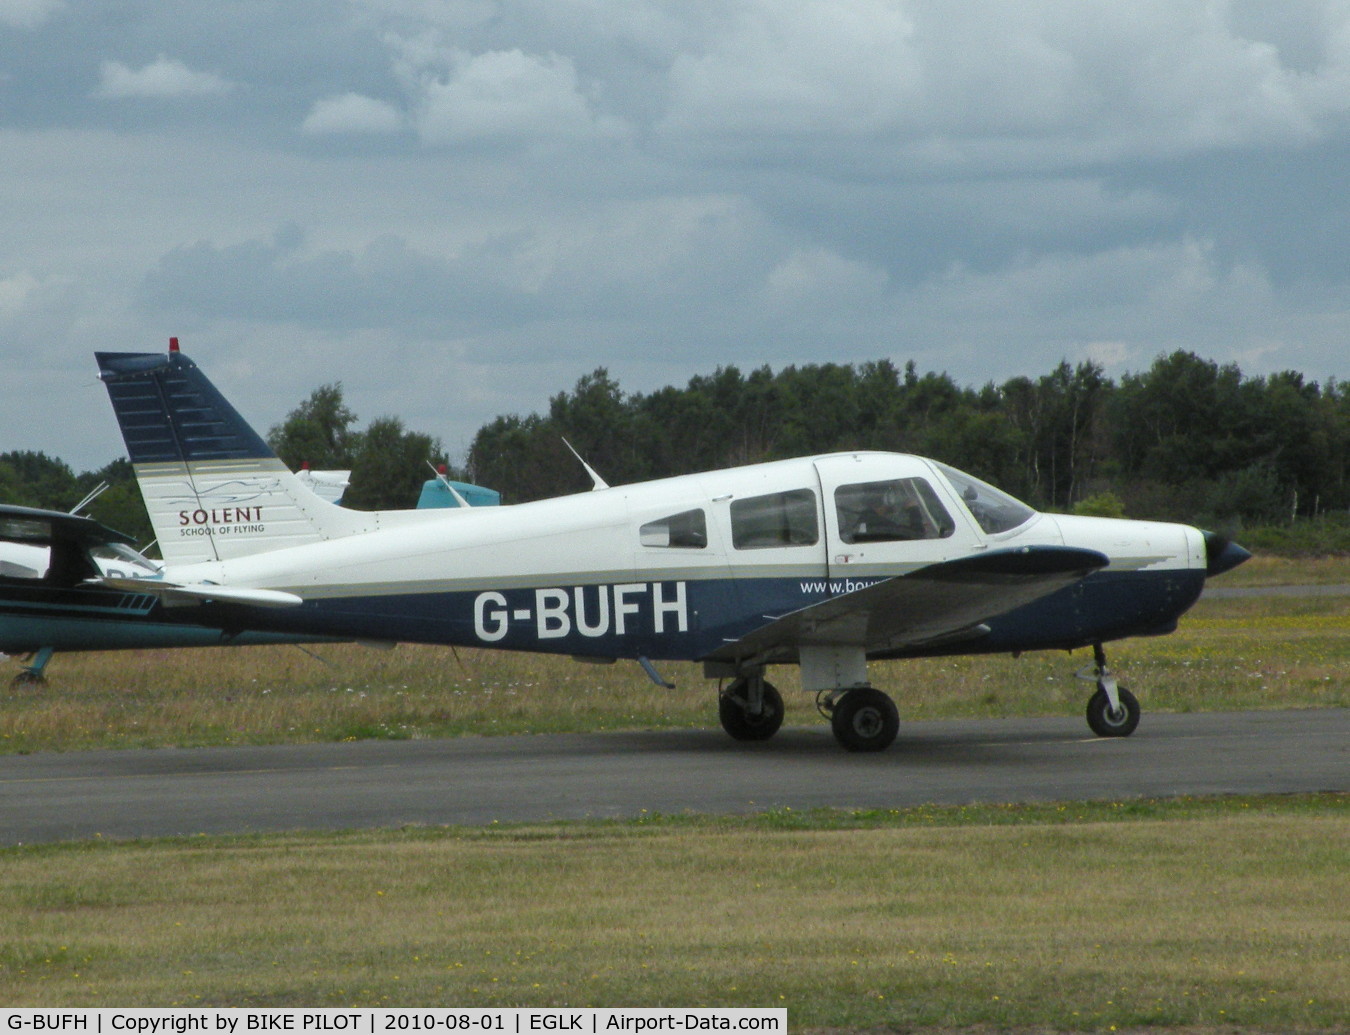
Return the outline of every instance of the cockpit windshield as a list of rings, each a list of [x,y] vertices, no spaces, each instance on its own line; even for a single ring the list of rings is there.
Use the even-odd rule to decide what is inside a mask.
[[[935,462],[984,532],[991,535],[1012,531],[1029,521],[1036,513],[1033,509],[1006,493],[972,476],[941,463]]]

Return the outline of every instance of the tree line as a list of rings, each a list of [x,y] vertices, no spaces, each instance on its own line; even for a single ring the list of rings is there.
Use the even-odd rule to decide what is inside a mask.
[[[1048,374],[965,388],[944,373],[919,373],[911,361],[901,370],[888,360],[741,370],[731,365],[649,393],[628,393],[601,367],[550,399],[547,413],[499,416],[478,430],[458,476],[499,490],[505,502],[520,502],[589,489],[589,478],[568,449],[569,442],[611,485],[813,453],[859,449],[895,450],[938,458],[998,485],[1042,509],[1186,521],[1228,531],[1317,520],[1350,527],[1350,389],[1335,380],[1320,385],[1293,371],[1248,378],[1239,369],[1181,351],[1159,357],[1147,371],[1111,380],[1096,363],[1060,364]],[[360,431],[338,383],[319,387],[269,432],[268,440],[288,466],[353,470],[344,504],[364,510],[412,507],[431,463],[447,460],[437,438],[405,428],[397,417],[380,417]],[[126,459],[82,475],[41,452],[0,453],[0,501],[67,510],[102,480],[113,486],[87,508],[91,515],[146,542],[152,536]]]
[[[590,483],[561,440],[565,438],[612,484],[820,452],[860,449],[894,450],[935,457],[999,485],[1041,509],[1111,513],[1194,522],[1231,529],[1345,512],[1350,505],[1350,389],[1335,381],[1319,384],[1294,371],[1246,378],[1239,369],[1180,351],[1158,358],[1147,371],[1111,380],[1096,363],[1061,364],[1044,376],[962,388],[944,373],[919,374],[911,361],[901,370],[889,361],[759,368],[744,374],[732,365],[692,378],[686,386],[627,395],[603,367],[581,378],[572,391],[553,396],[546,414],[499,417],[479,430],[468,453],[469,474],[515,502],[586,489]]]

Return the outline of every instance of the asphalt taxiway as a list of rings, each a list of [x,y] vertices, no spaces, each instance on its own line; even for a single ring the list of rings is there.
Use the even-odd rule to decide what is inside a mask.
[[[735,744],[719,730],[490,737],[259,747],[101,751],[0,756],[0,844],[297,830],[320,830],[638,816],[644,813],[743,813],[772,808],[886,808],[918,805],[1202,795],[1350,791],[1350,709],[1145,715],[1136,734],[1123,740],[1092,737],[1080,717],[902,723],[897,743],[881,754],[853,755],[839,748],[825,725],[786,729],[763,744]]]

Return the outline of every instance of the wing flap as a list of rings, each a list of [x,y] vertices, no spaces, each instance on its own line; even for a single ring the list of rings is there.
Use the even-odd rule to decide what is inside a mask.
[[[708,660],[734,661],[751,657],[789,653],[802,646],[862,647],[868,653],[914,646],[945,639],[981,636],[983,622],[1066,587],[1110,563],[1106,556],[1095,551],[1067,547],[1035,546],[991,552],[932,565],[823,601],[781,617],[710,654]]]

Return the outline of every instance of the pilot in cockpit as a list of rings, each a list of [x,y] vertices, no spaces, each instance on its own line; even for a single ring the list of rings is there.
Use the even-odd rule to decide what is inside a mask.
[[[906,499],[892,486],[871,490],[864,498],[857,518],[853,526],[849,542],[855,542],[921,539],[925,536],[922,512],[915,501]]]

